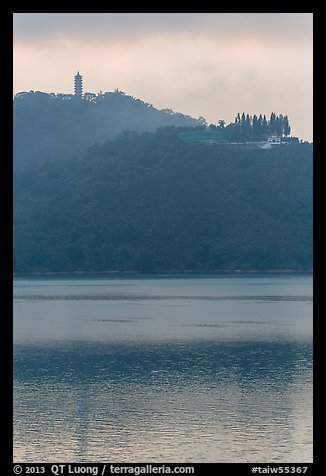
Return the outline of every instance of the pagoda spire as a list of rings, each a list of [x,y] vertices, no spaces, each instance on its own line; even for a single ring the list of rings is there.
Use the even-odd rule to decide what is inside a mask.
[[[76,75],[74,77],[74,94],[77,96],[82,97],[83,93],[82,77],[78,71]]]

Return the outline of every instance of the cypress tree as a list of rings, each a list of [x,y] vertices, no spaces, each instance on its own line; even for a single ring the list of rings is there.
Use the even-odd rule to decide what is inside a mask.
[[[253,138],[255,138],[259,137],[259,125],[257,116],[256,113],[253,117],[252,122],[252,130]]]
[[[250,139],[252,135],[251,124],[251,115],[250,117],[248,113],[246,116],[245,123],[245,140],[249,140]]]
[[[266,117],[266,115],[263,116],[262,125],[262,135],[267,135],[269,131],[268,130],[268,123]]]
[[[286,136],[290,135],[291,132],[291,128],[289,124],[288,117],[287,115],[283,117],[282,125],[283,133]]]
[[[269,125],[268,130],[269,128],[269,133],[274,134],[276,131],[276,116],[274,112],[272,112],[270,116]]]

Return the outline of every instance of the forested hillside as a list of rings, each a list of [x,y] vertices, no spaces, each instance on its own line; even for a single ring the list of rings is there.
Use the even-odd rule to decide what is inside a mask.
[[[151,105],[119,91],[96,95],[92,93],[85,93],[83,100],[71,94],[50,94],[32,91],[15,94],[13,105],[14,169],[16,170],[43,163],[50,159],[56,160],[80,155],[96,142],[102,142],[112,138],[123,130],[146,131],[153,131],[162,126],[192,126],[201,125],[201,121],[168,109],[158,110]]]
[[[165,127],[154,133],[125,132],[114,140],[92,146],[84,156],[48,161],[41,166],[15,172],[14,184],[14,272],[122,271],[161,272],[193,270],[198,271],[249,269],[310,269],[312,265],[312,144],[290,144],[267,150],[248,150],[213,144],[189,143],[180,138],[181,128]]]

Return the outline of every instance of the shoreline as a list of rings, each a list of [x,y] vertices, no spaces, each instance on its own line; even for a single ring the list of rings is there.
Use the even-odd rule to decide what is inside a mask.
[[[53,277],[65,276],[84,277],[91,276],[121,276],[125,277],[129,276],[146,277],[153,276],[151,277],[160,276],[203,276],[226,275],[242,275],[249,274],[253,275],[258,274],[313,274],[313,269],[242,269],[244,270],[237,269],[235,270],[217,270],[207,271],[203,270],[199,271],[186,270],[182,271],[176,271],[174,270],[148,273],[132,270],[121,271],[117,270],[97,271],[61,271],[53,272],[49,271],[39,272],[13,272],[13,278],[27,276]]]

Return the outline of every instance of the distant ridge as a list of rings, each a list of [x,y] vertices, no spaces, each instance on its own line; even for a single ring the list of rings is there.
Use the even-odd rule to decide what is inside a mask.
[[[20,92],[14,96],[13,105],[14,161],[14,170],[25,168],[31,165],[37,166],[48,160],[58,160],[81,155],[93,144],[103,142],[114,137],[126,129],[138,132],[153,131],[162,126],[197,126],[202,124],[203,118],[195,119],[189,116],[174,112],[170,109],[158,110],[150,104],[119,91],[103,93],[105,94],[84,93],[83,98],[78,95],[70,94],[50,94],[38,91]]]

